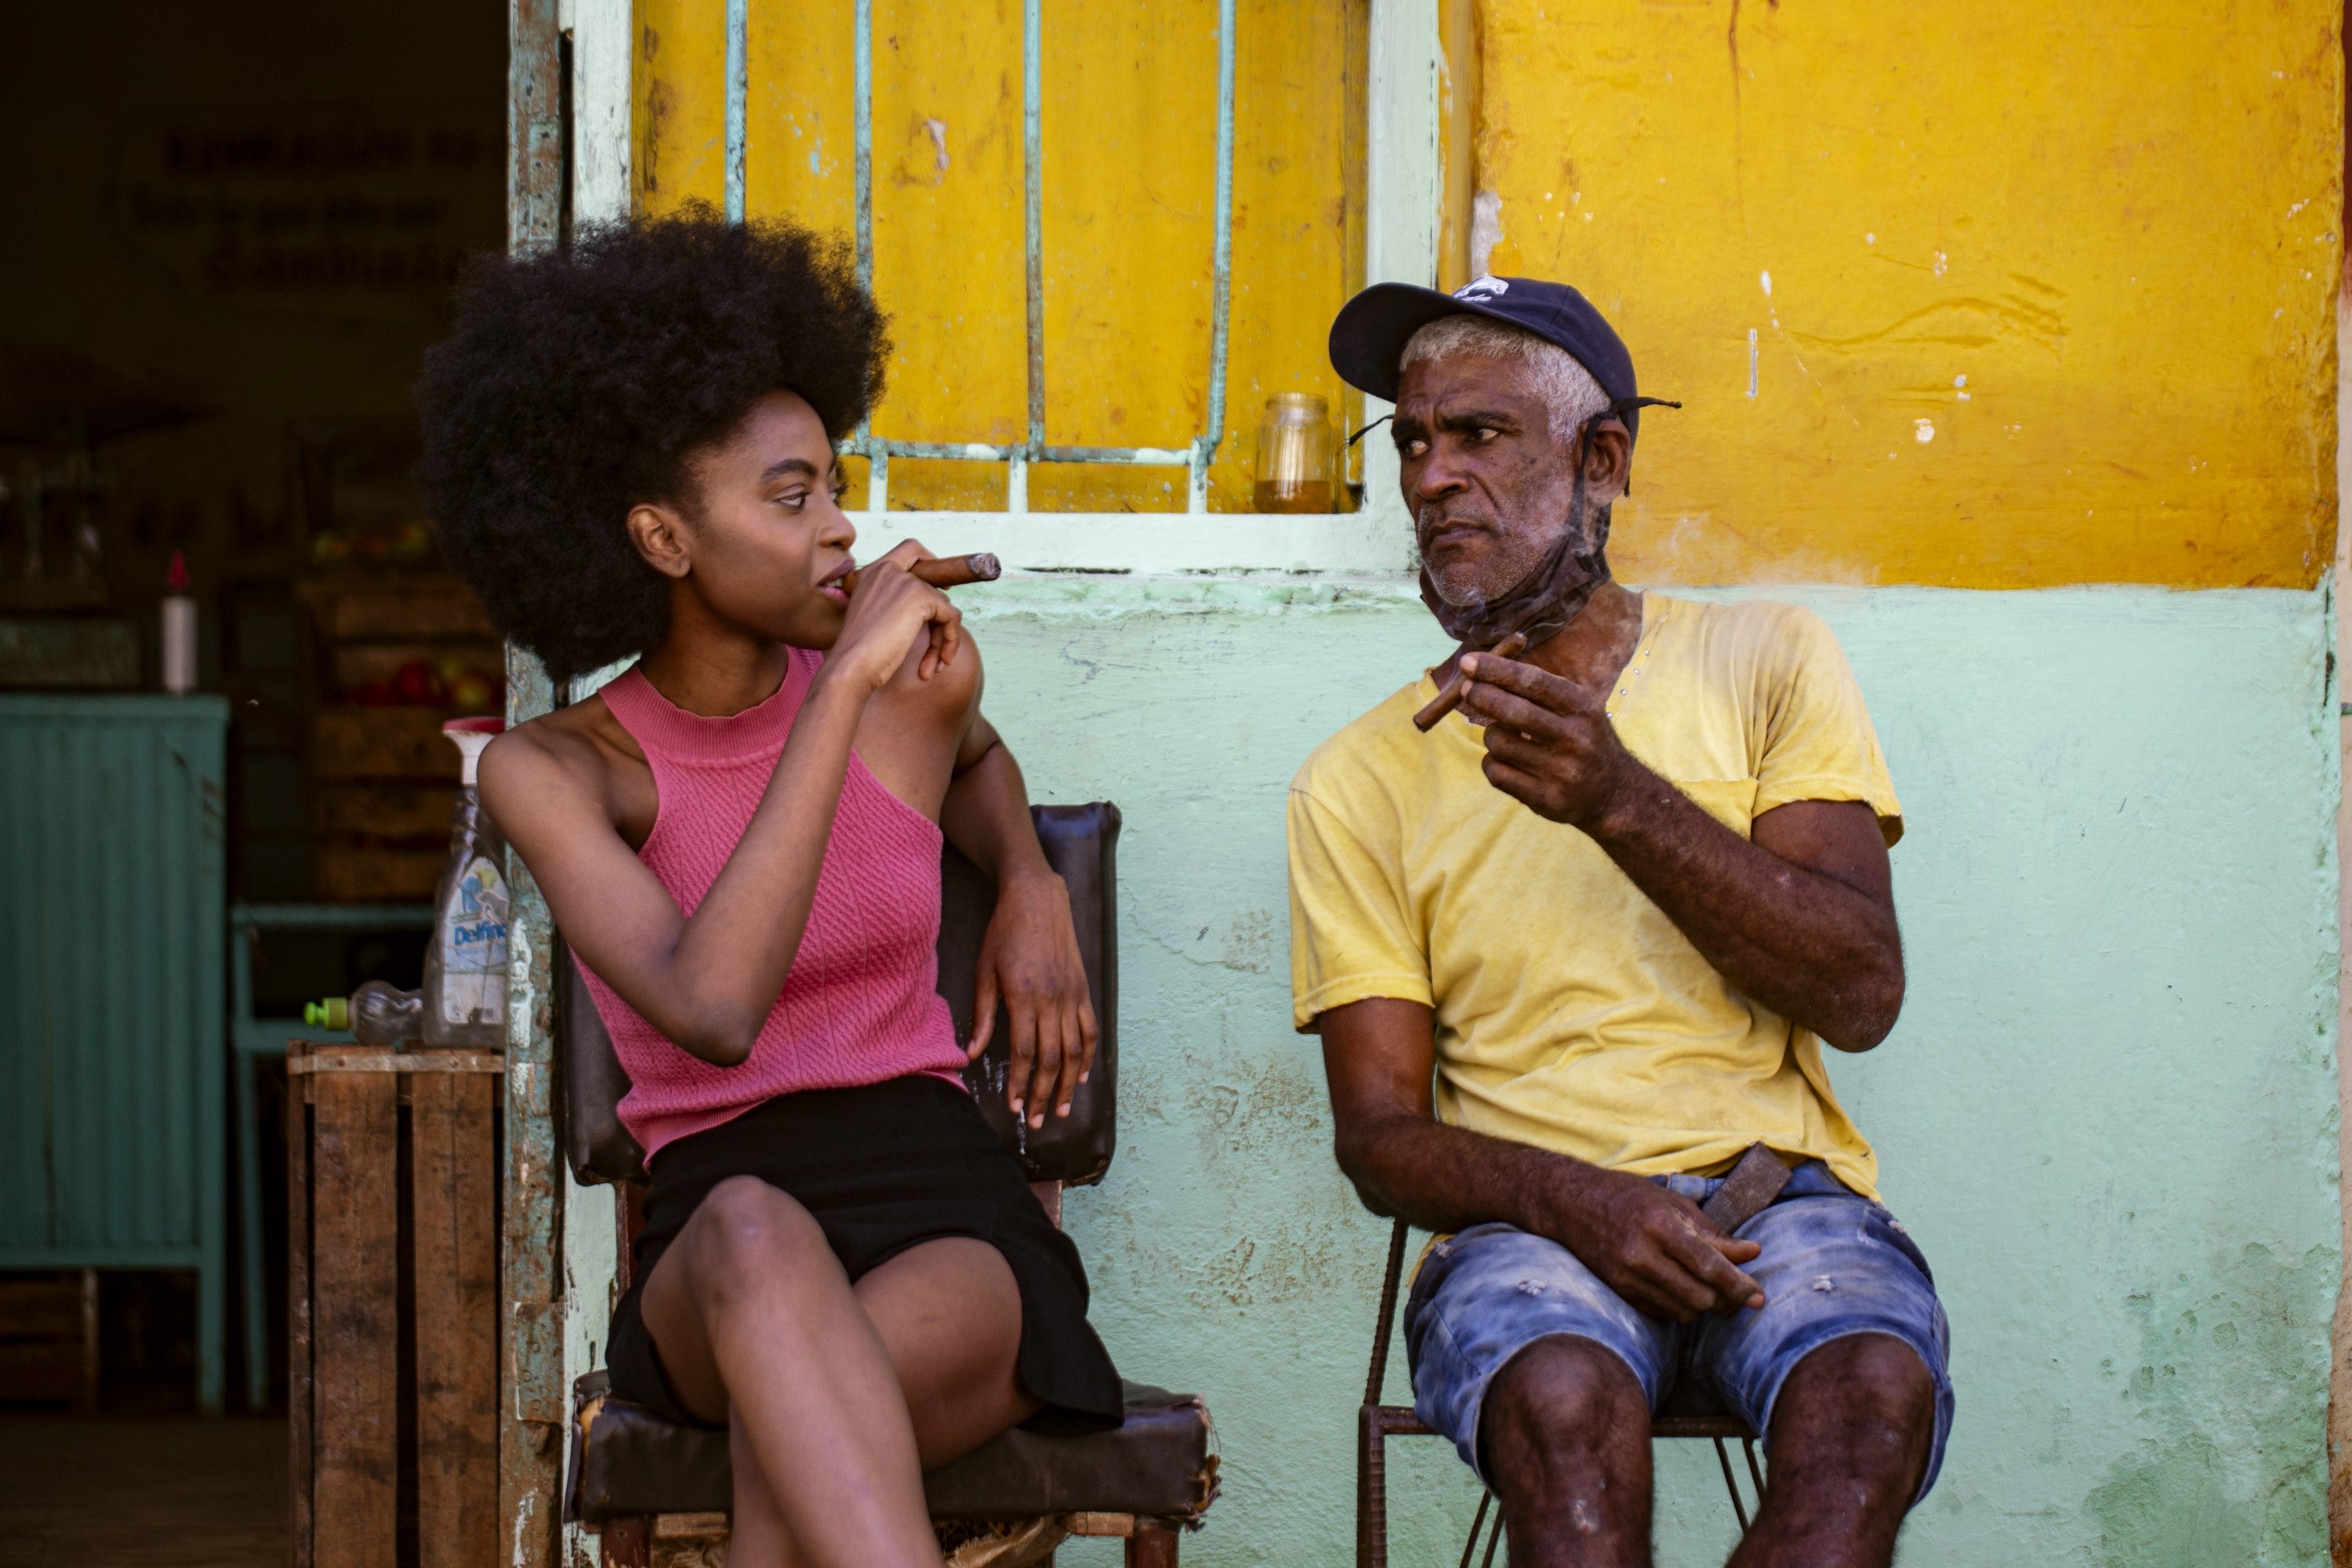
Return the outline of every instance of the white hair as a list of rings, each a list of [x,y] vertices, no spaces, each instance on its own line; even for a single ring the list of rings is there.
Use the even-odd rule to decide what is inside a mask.
[[[1400,358],[1400,371],[1422,362],[1458,355],[1519,362],[1530,367],[1537,390],[1549,412],[1552,434],[1562,441],[1571,440],[1590,418],[1610,407],[1610,399],[1583,364],[1563,349],[1527,331],[1482,316],[1457,312],[1438,318],[1414,331]]]

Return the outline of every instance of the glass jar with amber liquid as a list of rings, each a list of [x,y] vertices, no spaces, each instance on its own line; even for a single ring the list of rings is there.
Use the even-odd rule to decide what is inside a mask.
[[[1333,435],[1327,401],[1318,395],[1283,392],[1269,399],[1258,430],[1254,509],[1260,513],[1328,513],[1333,510]]]

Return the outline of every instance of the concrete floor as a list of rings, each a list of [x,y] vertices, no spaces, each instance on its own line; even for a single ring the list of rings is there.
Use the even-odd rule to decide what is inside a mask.
[[[0,1552],[13,1568],[279,1568],[287,1561],[286,1428],[284,1422],[247,1418],[100,1417],[0,1414]]]

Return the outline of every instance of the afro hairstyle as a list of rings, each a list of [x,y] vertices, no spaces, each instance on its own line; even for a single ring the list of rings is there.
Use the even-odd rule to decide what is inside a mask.
[[[732,434],[760,397],[786,389],[804,398],[836,441],[858,425],[881,394],[887,354],[887,321],[856,277],[846,246],[787,222],[732,224],[698,204],[671,216],[583,227],[569,250],[480,259],[460,289],[454,333],[426,353],[417,394],[424,447],[421,477],[446,559],[476,589],[499,632],[537,654],[558,682],[656,647],[669,629],[669,583],[640,557],[624,523],[633,506],[652,501],[693,510],[692,456]]]

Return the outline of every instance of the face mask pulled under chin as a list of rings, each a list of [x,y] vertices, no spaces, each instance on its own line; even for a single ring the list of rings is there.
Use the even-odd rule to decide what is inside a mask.
[[[1608,506],[1592,509],[1588,518],[1581,474],[1573,490],[1570,521],[1547,553],[1526,575],[1498,596],[1462,605],[1450,604],[1439,594],[1424,562],[1419,574],[1422,601],[1452,637],[1473,648],[1490,648],[1516,631],[1526,634],[1530,647],[1538,645],[1571,622],[1610,574],[1604,553],[1611,516]]]

